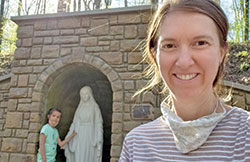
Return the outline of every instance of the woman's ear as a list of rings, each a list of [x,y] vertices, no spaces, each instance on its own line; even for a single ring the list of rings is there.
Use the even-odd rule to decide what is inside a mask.
[[[221,64],[224,60],[226,56],[226,54],[228,51],[229,46],[227,42],[226,42],[224,46],[220,48],[220,54],[221,54],[220,58],[220,62]]]

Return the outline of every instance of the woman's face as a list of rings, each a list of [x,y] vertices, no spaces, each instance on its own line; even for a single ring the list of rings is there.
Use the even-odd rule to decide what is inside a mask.
[[[88,91],[84,90],[81,90],[80,94],[81,98],[84,102],[88,101],[90,98],[90,93],[89,95]]]
[[[217,74],[218,68],[224,57],[226,49],[220,47],[219,38],[217,28],[212,19],[205,15],[193,12],[177,11],[173,11],[165,17],[159,31],[159,35],[156,58],[159,69],[162,77],[173,94],[176,99],[188,99],[206,94],[213,94],[213,82]]]

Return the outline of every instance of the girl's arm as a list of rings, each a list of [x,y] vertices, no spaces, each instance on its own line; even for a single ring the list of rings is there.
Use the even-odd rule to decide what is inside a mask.
[[[76,133],[74,130],[71,135],[66,138],[65,140],[61,141],[61,140],[58,136],[58,144],[61,148],[62,147],[70,141],[76,134]]]
[[[42,162],[46,162],[45,146],[46,140],[46,136],[44,134],[40,134],[40,141],[39,145],[40,151]]]

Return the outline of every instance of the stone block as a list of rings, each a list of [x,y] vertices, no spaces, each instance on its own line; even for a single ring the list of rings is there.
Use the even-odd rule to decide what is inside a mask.
[[[142,60],[142,53],[140,52],[131,52],[129,53],[128,54],[128,63],[131,64],[137,64],[141,62]]]
[[[27,67],[13,67],[12,69],[12,73],[17,74],[23,74],[32,73],[32,67],[25,66]]]
[[[117,91],[119,92],[114,92],[113,95],[113,101],[116,102],[123,101],[123,92],[121,91]]]
[[[19,75],[18,80],[18,85],[19,87],[23,87],[28,85],[28,81],[29,77],[28,75]]]
[[[121,90],[122,86],[122,82],[119,80],[115,80],[117,81],[112,81],[112,86],[111,84],[113,92],[116,92]]]
[[[59,45],[47,45],[43,47],[42,53],[42,57],[45,58],[54,58],[59,56],[59,48],[60,50]]]
[[[147,35],[147,24],[141,24],[139,25],[138,26],[138,38],[140,38],[144,39]]]
[[[125,26],[125,36],[124,34],[125,38],[129,39],[134,38],[136,38],[137,34],[137,26],[135,25],[128,25],[130,26]]]
[[[36,144],[32,143],[28,143],[27,146],[26,153],[32,154],[36,154],[37,152],[37,148]]]
[[[124,27],[122,26],[111,26],[110,29],[110,34],[113,35],[123,35],[124,31]]]
[[[122,123],[124,124],[123,131],[127,131],[128,132],[134,128],[140,125],[141,123],[140,122],[132,121],[127,121]]]
[[[150,91],[146,93],[143,93],[143,98],[142,96],[143,103],[151,103],[152,105],[156,105],[156,95],[155,95]]]
[[[17,129],[16,132],[16,137],[23,138],[27,138],[28,136],[28,130],[22,129]]]
[[[37,30],[43,30],[47,29],[47,21],[46,20],[42,20],[41,19],[37,20],[34,24],[34,29]]]
[[[35,66],[38,65],[42,65],[43,61],[42,59],[36,59],[34,60],[29,60],[27,61],[27,65]]]
[[[37,133],[29,133],[28,138],[29,139],[26,141],[31,142],[35,143],[39,141],[39,134]]]
[[[116,133],[117,134],[122,133],[122,123],[112,123],[112,133]]]
[[[1,162],[9,162],[9,153],[7,153],[1,152],[0,156]]]
[[[30,118],[30,112],[25,112],[23,117],[26,121],[27,120]]]
[[[103,51],[103,47],[97,46],[95,47],[86,47],[86,51],[89,52],[99,52]]]
[[[33,34],[37,37],[41,37],[52,36],[58,36],[59,34],[59,30],[45,30],[43,31],[37,31]]]
[[[30,123],[29,128],[30,131],[35,132],[39,132],[41,128],[42,124],[41,126],[41,123],[32,123],[34,122]]]
[[[58,28],[66,29],[79,28],[81,23],[81,20],[78,18],[70,17],[72,18],[67,18],[59,19],[58,22]]]
[[[119,123],[120,122],[121,123],[123,118],[122,117],[122,113],[113,113],[112,116],[112,122],[118,122]]]
[[[44,43],[45,45],[49,45],[52,44],[53,40],[52,37],[45,37],[44,39]]]
[[[22,128],[24,129],[28,129],[29,127],[29,120],[23,120]]]
[[[18,60],[21,59],[28,59],[30,56],[30,48],[17,48],[15,51],[14,58]]]
[[[71,53],[71,48],[61,48],[60,55],[60,56],[64,56],[72,54]]]
[[[43,38],[33,38],[32,43],[34,45],[42,45],[43,43]]]
[[[117,15],[110,15],[109,17],[109,21],[111,25],[116,25],[117,23]]]
[[[83,35],[87,34],[87,29],[82,28],[80,29],[75,29],[75,34],[78,35]]]
[[[20,128],[22,127],[23,113],[19,112],[7,112],[6,123],[6,128]]]
[[[31,104],[20,104],[19,102],[17,110],[19,111],[26,112],[30,111],[31,109]]]
[[[141,20],[140,15],[136,14],[125,14],[121,15],[118,15],[118,24],[136,24],[141,22]]]
[[[107,35],[109,32],[109,24],[107,19],[92,19],[91,22],[91,28],[89,30],[90,35],[94,35],[96,36],[103,35]]]
[[[110,45],[110,41],[99,41],[98,44],[100,46],[107,46],[107,49],[105,50],[109,50],[109,47],[108,46]]]
[[[250,93],[247,93],[246,91],[246,102],[249,106],[250,104]]]
[[[125,95],[124,102],[127,103],[134,103],[135,102],[135,98],[133,98],[134,93],[128,92],[126,92]]]
[[[22,139],[14,138],[3,138],[2,142],[2,146],[1,151],[6,152],[21,152],[22,146]],[[21,162],[18,160],[16,161],[15,162],[19,161],[17,162]]]
[[[37,79],[37,75],[35,74],[31,74],[29,77],[29,84],[35,85],[34,84],[36,83]]]
[[[111,139],[111,144],[114,145],[122,145],[122,142],[123,138],[121,137],[123,137],[121,133],[119,134],[112,134]]]
[[[10,157],[10,161],[8,162],[36,162],[36,158],[35,155],[23,154],[11,154]]]
[[[90,25],[90,18],[88,17],[83,17],[81,20],[81,27],[89,27]]]
[[[121,51],[131,52],[133,51],[137,51],[139,50],[138,46],[141,41],[141,40],[132,39],[130,40],[121,40],[120,45]]]
[[[31,113],[30,117],[30,121],[33,122],[40,122],[41,120],[40,113],[38,112],[34,112],[32,113]]]
[[[28,93],[28,89],[26,88],[11,88],[10,91],[10,97],[12,98],[16,98],[27,97]]]
[[[36,58],[40,58],[41,56],[41,48],[39,47],[33,47],[31,50],[31,57],[32,59]]]
[[[123,63],[123,54],[120,52],[107,52],[103,53],[100,53],[100,57],[104,59],[107,63],[115,65],[118,65]]]
[[[47,29],[58,29],[57,23],[59,23],[53,19],[50,20],[46,19],[47,21]]]
[[[57,36],[59,37],[54,37],[54,44],[67,44],[78,43],[79,41],[79,37],[77,36]]]
[[[4,113],[4,109],[2,108],[0,108],[0,119],[3,118]],[[0,128],[0,130],[1,130],[1,129]]]
[[[130,113],[124,113],[123,116],[123,121],[130,121],[131,120],[131,116]]]
[[[17,36],[20,40],[20,38],[26,38],[34,36],[33,35],[33,26],[19,26],[17,32]]]
[[[8,111],[16,111],[17,105],[17,100],[15,99],[9,99],[8,104]]]
[[[125,80],[127,81],[124,81],[124,89],[127,90],[134,90],[135,89],[135,85],[134,81],[129,80]]]
[[[233,96],[232,101],[234,106],[236,106],[241,108],[245,108],[246,104],[245,106],[245,98],[246,97],[242,96],[236,94],[234,95]]]
[[[34,66],[33,69],[33,73],[38,73],[39,74],[43,72],[47,67],[48,66]]]
[[[25,38],[27,39],[23,39],[22,42],[22,46],[25,47],[31,47],[32,45],[32,38]]]
[[[6,137],[10,137],[12,134],[12,129],[5,129],[3,133],[3,136]]]
[[[113,109],[113,112],[118,112],[116,113],[122,112],[123,106],[121,102],[113,102],[113,107],[112,105]]]
[[[119,157],[121,152],[121,146],[111,146],[111,157]]]
[[[72,29],[67,29],[63,30],[60,30],[60,34],[63,35],[73,35],[74,34],[74,30]]]
[[[86,38],[81,38],[81,40],[80,45],[88,47],[91,46],[96,46],[97,44],[97,37],[84,37]]]

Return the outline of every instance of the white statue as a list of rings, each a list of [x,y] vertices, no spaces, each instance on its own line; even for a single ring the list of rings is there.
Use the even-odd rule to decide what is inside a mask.
[[[73,123],[71,124],[70,129],[66,137],[70,135],[74,129],[77,134],[64,148],[65,150],[65,154],[67,162],[101,162],[102,160],[103,135],[103,121],[101,113],[99,107],[94,98],[92,92],[91,88],[85,85],[80,91],[80,102],[74,115]]]

